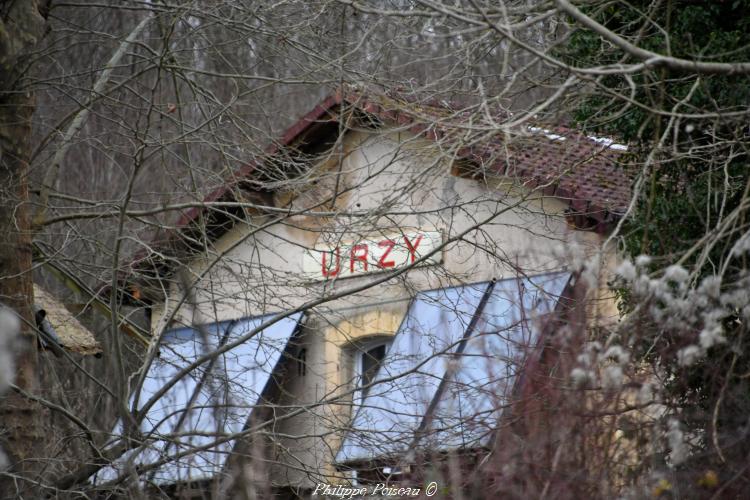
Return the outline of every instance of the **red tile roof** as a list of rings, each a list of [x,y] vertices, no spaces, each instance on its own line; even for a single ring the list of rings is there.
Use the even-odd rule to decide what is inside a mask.
[[[482,138],[467,146],[455,138],[460,134],[462,142],[470,129],[467,113],[455,110],[445,103],[422,103],[399,96],[395,97],[364,92],[360,90],[348,90],[344,93],[337,92],[326,98],[285,131],[280,140],[265,149],[265,157],[277,155],[296,143],[314,127],[324,123],[335,123],[339,118],[339,110],[356,109],[386,124],[400,128],[448,146],[456,144],[458,158],[480,166],[486,172],[491,170],[514,178],[528,187],[541,189],[543,193],[567,201],[573,213],[588,217],[601,225],[608,225],[622,214],[630,201],[632,178],[628,169],[618,164],[623,152],[618,148],[613,148],[609,141],[595,140],[578,131],[557,127],[550,131],[525,126],[515,128],[518,137],[507,143],[505,133],[482,130]],[[251,179],[264,160],[258,159],[239,169],[229,181],[206,196],[205,203],[232,200],[238,180]],[[159,238],[162,242],[173,241],[180,229],[190,227],[207,208],[195,207],[184,211],[176,224],[176,228],[165,238]],[[132,265],[148,257],[145,250],[138,255]]]
[[[501,131],[487,136],[468,147],[459,147],[459,157],[480,165],[486,173],[492,170],[516,179],[531,188],[543,187],[544,193],[567,201],[575,212],[584,214],[601,222],[610,221],[625,212],[631,198],[632,172],[618,161],[623,157],[623,146],[614,144],[609,140],[597,139],[567,128],[555,127],[552,131],[525,126],[516,128],[517,137],[508,142]],[[469,117],[467,113],[452,112],[448,105],[421,105],[413,115],[409,110],[411,103],[407,100],[389,99],[384,101],[357,94],[359,100],[349,99],[359,108],[387,122],[395,123],[429,139],[443,141],[449,143],[464,139]],[[453,128],[461,130],[459,134],[454,133],[450,135]]]

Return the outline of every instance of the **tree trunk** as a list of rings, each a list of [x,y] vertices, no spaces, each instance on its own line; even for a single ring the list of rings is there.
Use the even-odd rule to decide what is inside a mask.
[[[33,95],[23,87],[24,57],[42,36],[45,22],[39,10],[44,6],[35,0],[4,2],[0,10],[0,112],[0,301],[13,308],[21,318],[22,334],[16,358],[16,385],[29,392],[36,392],[37,370],[37,353],[31,306],[33,301],[31,229],[28,199],[28,165],[30,154],[31,118],[34,106]],[[1,444],[9,458],[12,472],[27,477],[40,469],[38,461],[33,458],[42,456],[39,452],[43,442],[37,405],[17,394],[11,392],[4,397],[0,406]],[[25,488],[25,484],[5,478],[0,479],[0,492],[5,496],[18,494],[17,488]]]

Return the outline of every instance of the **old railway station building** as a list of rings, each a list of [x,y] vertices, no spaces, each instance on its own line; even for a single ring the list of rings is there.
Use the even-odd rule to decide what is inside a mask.
[[[141,273],[129,283],[150,307],[152,334],[158,339],[140,391],[131,402],[139,408],[151,400],[141,424],[144,442],[91,479],[100,485],[136,471],[138,480],[178,496],[221,494],[259,478],[270,478],[274,492],[292,497],[310,495],[318,484],[365,485],[380,481],[398,484],[416,483],[451,459],[475,470],[498,449],[512,450],[528,400],[537,398],[560,350],[549,348],[558,337],[571,334],[570,321],[587,328],[616,319],[616,309],[607,291],[585,274],[609,272],[615,257],[602,244],[630,201],[630,180],[620,162],[625,146],[567,129],[550,129],[524,124],[511,131],[492,131],[444,103],[424,103],[352,89],[331,95],[301,119],[252,164],[244,166],[205,199],[205,205],[185,211],[173,232],[159,239],[131,265]]]

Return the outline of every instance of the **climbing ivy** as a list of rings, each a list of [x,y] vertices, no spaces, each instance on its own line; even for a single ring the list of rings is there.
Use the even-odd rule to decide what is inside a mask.
[[[631,74],[607,74],[580,90],[571,113],[578,126],[589,132],[619,137],[630,144],[628,160],[638,166],[643,178],[634,209],[625,222],[622,234],[625,252],[633,257],[644,253],[653,257],[649,269],[653,277],[676,261],[692,272],[690,286],[696,287],[708,276],[721,274],[722,290],[747,288],[747,255],[731,250],[748,231],[747,201],[750,188],[750,163],[747,156],[750,143],[750,78],[746,75],[701,74],[658,66]],[[645,325],[635,352],[664,371],[668,394],[675,401],[701,452],[693,454],[690,462],[693,472],[716,466],[724,479],[747,476],[750,423],[750,351],[747,346],[748,320],[739,309],[721,322],[728,341],[710,348],[704,360],[688,367],[675,363],[675,348],[688,342],[697,343],[698,331],[671,331],[656,324]],[[675,0],[637,1],[588,3],[584,12],[610,30],[643,49],[688,60],[723,62],[750,62],[750,0],[705,1]],[[559,54],[573,67],[592,67],[608,64],[640,62],[593,32],[571,22],[573,32]],[[624,312],[632,311],[637,305],[630,291],[622,289]]]

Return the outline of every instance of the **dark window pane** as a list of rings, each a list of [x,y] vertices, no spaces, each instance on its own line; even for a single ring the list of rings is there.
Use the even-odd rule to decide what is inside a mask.
[[[362,379],[361,384],[365,386],[369,385],[373,380],[385,356],[386,349],[386,345],[382,344],[372,348],[362,354]],[[364,397],[369,389],[365,388],[362,391]]]

